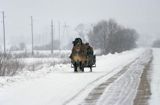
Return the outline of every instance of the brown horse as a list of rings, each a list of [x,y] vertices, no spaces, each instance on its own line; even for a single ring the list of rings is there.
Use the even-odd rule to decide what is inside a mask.
[[[87,49],[86,45],[82,43],[83,44],[78,44],[74,46],[73,45],[71,56],[70,56],[73,66],[74,64],[75,72],[77,72],[77,68],[79,68],[83,73],[84,69],[84,66],[87,61]]]

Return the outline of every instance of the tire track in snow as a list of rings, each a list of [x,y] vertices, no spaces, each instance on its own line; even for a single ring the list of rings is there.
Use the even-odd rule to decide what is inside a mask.
[[[85,101],[80,104],[81,105],[92,105],[96,104],[97,101],[103,93],[107,87],[108,86],[116,80],[122,75],[126,72],[130,65],[138,59],[139,58],[136,59],[129,64],[124,67],[123,69],[113,76],[105,81],[105,82],[96,87],[88,96],[85,100]],[[126,88],[129,82],[123,81],[126,86]]]
[[[140,84],[138,88],[138,91],[136,97],[134,101],[134,104],[132,105],[149,105],[148,101],[151,95],[151,90],[150,83],[151,79],[150,81],[151,77],[152,67],[152,61],[153,57],[150,62],[149,61],[148,65],[146,65],[142,74]]]
[[[151,50],[147,50],[149,51],[145,53],[140,56],[141,57],[136,59],[128,65],[126,66],[119,72],[112,77],[106,80],[106,81],[99,85],[95,88],[90,93],[86,99],[79,105],[131,105],[133,104],[133,100],[136,92],[136,89],[139,83],[139,80],[136,79],[141,79],[138,77],[140,77],[144,68],[144,65],[148,64],[151,58]],[[146,59],[145,60],[145,56],[150,56]],[[100,97],[103,95],[103,98]],[[114,84],[111,84],[112,83]],[[106,94],[103,94],[104,93]]]

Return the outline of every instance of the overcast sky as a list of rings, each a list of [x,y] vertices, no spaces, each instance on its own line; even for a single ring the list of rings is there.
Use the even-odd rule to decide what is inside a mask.
[[[34,27],[36,27],[34,31],[35,34],[42,34],[47,33],[50,29],[49,24],[50,26],[50,21],[52,18],[56,25],[57,20],[63,23],[67,23],[70,27],[73,27],[80,23],[88,24],[89,23],[95,23],[103,19],[107,20],[108,19],[113,18],[119,23],[127,27],[133,28],[137,30],[140,34],[144,36],[155,37],[155,36],[159,37],[160,35],[160,0],[0,0],[0,11],[5,11],[6,29],[7,43],[11,43],[10,44],[18,42],[24,39],[29,39],[30,37],[30,16],[33,16],[34,20]],[[2,34],[2,15],[0,15],[0,41],[2,42],[3,35]]]

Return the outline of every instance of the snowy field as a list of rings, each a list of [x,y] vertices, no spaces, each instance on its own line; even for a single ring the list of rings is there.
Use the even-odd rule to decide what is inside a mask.
[[[70,105],[87,104],[91,104],[87,102],[88,97],[93,95],[90,95],[96,87],[98,87],[107,82],[108,83],[103,90],[103,94],[99,95],[97,100],[92,102],[93,104],[102,105],[132,105],[133,100],[134,100],[140,79],[141,74],[143,71],[144,66],[150,59],[152,55],[150,49],[138,48],[140,49],[135,49],[130,51],[126,51],[122,53],[110,54],[97,57],[97,67],[93,68],[93,72],[89,72],[89,69],[86,68],[84,73],[74,73],[72,68],[70,64],[59,64],[54,66],[48,65],[44,65],[36,71],[24,71],[13,77],[1,77],[0,84],[0,105],[66,105],[66,104]],[[153,97],[151,99],[151,103],[156,103],[159,98],[154,98],[160,95],[153,91]],[[154,89],[160,81],[158,81],[157,78],[152,78],[157,80],[157,83],[152,82],[153,90],[158,90],[158,87]],[[159,53],[160,51],[154,50],[153,54],[155,55]],[[160,58],[156,58],[158,59],[153,62],[155,64]],[[26,62],[30,63],[31,60],[27,60]],[[158,75],[159,72],[153,75]],[[158,104],[150,104],[153,105],[160,105]],[[158,65],[156,68],[158,69]]]

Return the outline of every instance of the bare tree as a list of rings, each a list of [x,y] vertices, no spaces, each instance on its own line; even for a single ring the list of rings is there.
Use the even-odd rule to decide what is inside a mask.
[[[109,42],[110,43],[108,43],[111,50],[110,52],[112,53],[126,51],[124,50],[129,50],[136,47],[136,41],[138,37],[138,35],[136,31],[131,29],[124,29],[126,28],[122,29],[113,34],[111,38],[110,36]]]
[[[75,29],[79,36],[82,40],[85,40],[85,36],[84,38],[85,32],[85,28],[84,24],[81,24],[77,25],[77,27]]]
[[[120,29],[120,27],[114,20],[110,19],[109,21],[104,21],[106,20],[101,21],[96,25],[94,26],[92,31],[90,31],[88,35],[90,43],[96,48],[100,48],[104,50],[104,53],[106,53],[110,51],[108,44],[109,42],[110,37],[116,32]]]
[[[104,52],[102,53],[106,53],[106,54],[110,52],[111,53],[119,52],[130,49],[136,47],[136,43],[137,37],[138,35],[136,31],[132,29],[125,28],[117,23],[117,22],[111,19],[108,21],[104,21],[104,20],[99,22],[98,24],[94,26],[92,31],[90,31],[88,35],[90,43],[96,48],[99,48],[103,50]]]

